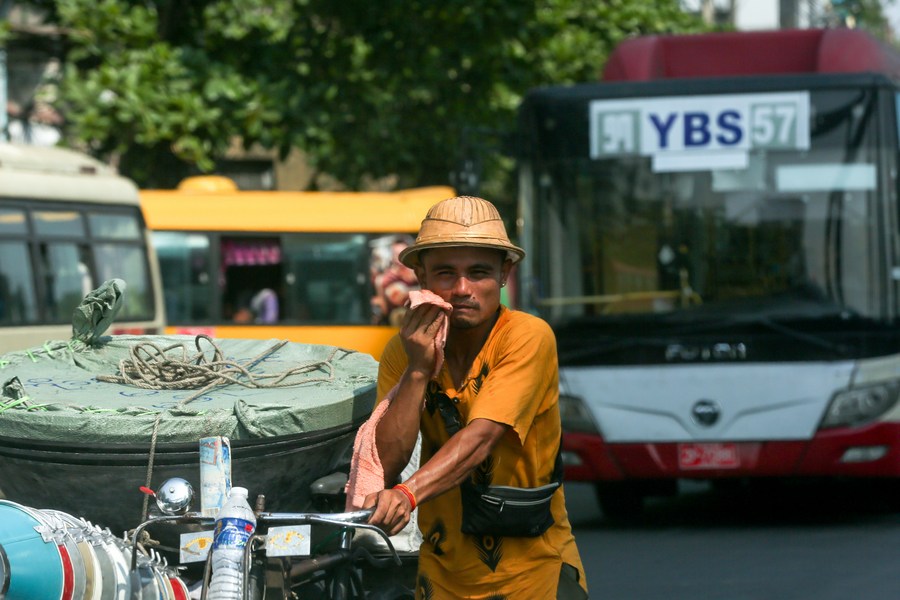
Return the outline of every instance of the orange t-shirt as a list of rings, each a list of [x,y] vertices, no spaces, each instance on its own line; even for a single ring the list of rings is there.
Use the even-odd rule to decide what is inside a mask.
[[[558,407],[558,368],[555,338],[548,324],[535,316],[501,307],[501,314],[462,385],[456,390],[446,364],[427,389],[421,421],[422,445],[421,463],[426,463],[449,437],[434,398],[445,393],[458,408],[463,424],[480,417],[512,427],[476,471],[477,480],[493,485],[536,487],[550,483],[562,431]],[[469,535],[461,532],[461,499],[458,487],[420,505],[418,523],[425,539],[420,549],[416,596],[418,600],[527,598],[531,600],[555,599],[562,562],[578,568],[581,585],[586,587],[583,568],[567,516],[563,488],[558,489],[550,503],[554,524],[540,537],[502,537]],[[398,382],[407,365],[407,358],[399,337],[393,338],[384,350],[379,368],[378,393],[381,398]]]

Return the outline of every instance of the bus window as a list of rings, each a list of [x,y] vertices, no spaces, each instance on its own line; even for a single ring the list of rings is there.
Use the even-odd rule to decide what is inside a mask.
[[[392,254],[415,238],[423,216],[432,205],[455,194],[451,187],[436,187],[388,192],[333,192],[241,191],[232,185],[204,185],[218,180],[194,177],[173,190],[141,190],[142,207],[157,248],[167,293],[168,333],[204,333],[218,337],[277,338],[306,343],[335,345],[368,353],[378,358],[385,344],[397,330],[382,307],[383,291],[377,287],[392,265]],[[409,290],[417,284],[410,271],[389,291],[400,306]]]
[[[37,319],[33,274],[28,257],[28,250],[25,238],[27,232],[26,213],[22,209],[0,208],[0,262],[0,324],[9,325],[20,323],[34,323]]]
[[[365,274],[368,262],[368,243],[365,235],[327,234],[286,235],[285,254],[288,278],[291,283],[291,304],[297,320],[318,323],[349,325],[363,325],[369,323],[369,293]]]
[[[97,281],[101,282],[116,277],[125,280],[128,286],[123,305],[119,314],[120,319],[135,320],[152,318],[153,304],[153,288],[144,249],[141,220],[136,212],[120,213],[91,211],[87,214],[91,238],[95,241],[93,247]]]
[[[160,265],[161,272],[165,274],[165,287],[164,292],[166,313],[171,322],[180,323],[209,323],[213,317],[211,304],[213,297],[211,286],[212,282],[210,262],[210,241],[208,235],[182,232],[154,232],[153,237]]]
[[[85,232],[82,218],[79,213],[72,211],[67,211],[56,210],[52,211],[44,210],[33,211],[33,217],[35,232],[37,236],[62,236],[67,237],[84,238]]]
[[[94,257],[97,264],[98,282],[117,277],[126,281],[128,287],[118,318],[127,320],[148,319],[152,317],[152,289],[146,261],[143,249],[139,246],[130,246],[111,243],[95,243],[94,248]]]
[[[0,208],[0,235],[7,236],[15,235],[24,236],[27,232],[25,212],[19,209]]]
[[[24,242],[12,241],[0,241],[0,324],[7,325],[35,323],[37,319],[37,306],[33,284],[33,275],[27,253],[27,248]]]
[[[86,249],[73,243],[62,242],[58,243],[39,243],[40,264],[43,275],[43,295],[47,321],[60,322],[71,318],[72,311],[86,294],[94,288],[93,281],[85,263]]]
[[[91,231],[94,236],[100,238],[106,238],[120,240],[126,240],[139,241],[141,238],[141,230],[139,221],[132,215],[127,215],[96,213],[89,213],[88,218]]]
[[[271,237],[242,237],[238,238],[224,237],[220,241],[222,304],[222,314],[225,319],[240,323],[263,322],[275,322],[279,320],[277,311],[267,310],[264,318],[261,314],[254,314],[254,301],[267,296],[271,298],[271,293],[261,296],[257,296],[264,290],[269,290],[277,296],[280,286],[282,267],[282,253],[280,239]]]
[[[84,155],[64,149],[0,144],[0,353],[26,348],[54,339],[70,338],[73,312],[85,295],[106,280],[116,278],[124,280],[127,286],[123,305],[110,332],[160,333],[164,322],[158,266],[140,210],[136,186],[106,165]]]

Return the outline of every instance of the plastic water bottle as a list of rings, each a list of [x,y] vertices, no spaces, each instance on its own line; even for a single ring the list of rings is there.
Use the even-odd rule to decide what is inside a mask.
[[[256,527],[255,515],[248,502],[248,489],[241,487],[233,487],[227,500],[217,515],[212,550],[212,576],[206,600],[240,600],[243,596],[243,574],[242,563],[245,547]]]

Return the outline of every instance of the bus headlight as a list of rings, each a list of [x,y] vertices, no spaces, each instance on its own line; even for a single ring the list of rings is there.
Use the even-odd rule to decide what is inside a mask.
[[[588,408],[581,398],[574,396],[561,393],[559,397],[559,406],[562,428],[565,431],[570,432],[599,434],[599,430]]]
[[[897,381],[892,381],[868,386],[851,388],[837,392],[831,400],[821,425],[822,428],[859,425],[875,419],[889,410],[897,403],[900,386]]]

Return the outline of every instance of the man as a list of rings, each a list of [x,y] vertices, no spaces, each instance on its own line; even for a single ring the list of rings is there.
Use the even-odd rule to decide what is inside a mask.
[[[388,343],[379,366],[379,398],[399,384],[376,430],[376,448],[385,472],[386,489],[366,497],[365,506],[376,508],[370,521],[392,535],[405,527],[412,509],[419,505],[419,525],[425,539],[420,549],[416,596],[419,600],[462,598],[550,600],[587,598],[582,565],[567,516],[563,491],[556,482],[562,470],[558,459],[561,431],[558,403],[558,370],[555,339],[545,321],[500,305],[500,291],[524,251],[510,243],[497,209],[484,199],[463,196],[446,200],[430,208],[415,243],[400,254],[400,261],[414,269],[423,290],[429,290],[451,305],[441,370],[434,375],[441,348],[435,341],[446,314],[437,304],[424,304],[406,313],[399,334]],[[488,486],[522,487],[514,493],[548,498],[547,502],[508,503],[491,517],[495,506],[478,499]],[[421,467],[404,482],[394,485],[422,431]],[[542,507],[536,512],[518,513],[525,505]]]

